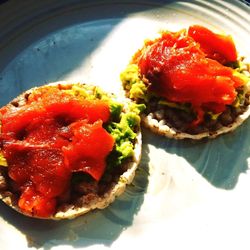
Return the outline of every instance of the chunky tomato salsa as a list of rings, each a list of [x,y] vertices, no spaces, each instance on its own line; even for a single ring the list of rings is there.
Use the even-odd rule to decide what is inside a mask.
[[[133,62],[138,64],[141,75],[150,82],[148,90],[154,93],[158,96],[164,98],[168,101],[178,103],[186,103],[190,104],[197,115],[197,119],[193,123],[195,126],[203,121],[205,112],[221,113],[226,109],[226,105],[230,105],[235,101],[237,94],[236,89],[244,84],[243,80],[235,74],[232,68],[225,66],[226,64],[237,60],[237,55],[235,46],[230,36],[219,35],[201,26],[193,25],[187,30],[182,30],[178,32],[163,32],[159,38],[145,42],[145,46],[134,56]]]
[[[18,205],[23,212],[40,217],[49,217],[55,213],[58,200],[68,191],[72,174],[74,172],[84,172],[88,174],[98,181],[102,176],[105,170],[106,164],[105,160],[108,154],[112,151],[114,144],[114,138],[103,128],[103,124],[109,120],[110,116],[109,106],[108,102],[101,100],[89,100],[80,98],[62,91],[55,86],[39,88],[30,94],[25,105],[15,108],[7,106],[0,110],[1,116],[1,132],[0,143],[2,151],[8,163],[8,174],[11,180],[13,187],[20,195]]]

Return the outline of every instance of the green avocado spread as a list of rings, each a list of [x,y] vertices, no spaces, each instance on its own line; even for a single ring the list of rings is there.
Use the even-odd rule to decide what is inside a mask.
[[[120,113],[120,118],[118,121],[114,121],[108,124],[106,128],[109,133],[113,136],[116,142],[115,147],[111,154],[109,155],[108,160],[108,165],[120,165],[124,160],[133,156],[134,150],[134,142],[136,138],[137,134],[135,132],[140,123],[140,118],[139,113],[145,108],[144,104],[137,104],[131,103],[128,108],[128,112],[124,113]],[[114,107],[111,103],[111,110],[116,116],[118,111]]]
[[[139,70],[138,66],[135,64],[129,64],[126,69],[122,72],[120,76],[123,86],[125,90],[129,91],[129,98],[136,100],[139,99],[146,101],[148,100],[147,86],[140,77]]]

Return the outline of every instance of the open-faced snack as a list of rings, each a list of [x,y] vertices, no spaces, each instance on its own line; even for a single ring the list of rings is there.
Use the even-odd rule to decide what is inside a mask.
[[[143,47],[135,53],[131,61],[121,76],[122,83],[128,97],[138,103],[142,103],[146,104],[146,108],[142,115],[142,123],[153,131],[165,136],[178,139],[188,138],[195,139],[200,139],[206,137],[215,137],[220,134],[230,132],[246,120],[250,113],[249,106],[249,96],[250,92],[249,87],[250,81],[249,64],[245,63],[243,59],[238,56],[235,45],[231,37],[223,35],[217,34],[202,26],[194,25],[186,29],[181,30],[177,32],[162,31],[157,38],[150,40],[146,40]]]
[[[98,87],[90,85],[78,83],[57,82],[28,90],[0,109],[0,197],[5,203],[21,213],[32,217],[50,219],[74,218],[96,208],[102,209],[109,205],[113,200],[125,190],[125,186],[132,181],[141,156],[140,111],[141,106],[133,104],[124,98],[119,100],[112,95],[104,92]]]

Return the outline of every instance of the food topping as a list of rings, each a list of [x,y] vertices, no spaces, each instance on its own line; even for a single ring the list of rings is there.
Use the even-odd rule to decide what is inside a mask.
[[[237,61],[237,55],[233,40],[228,36],[218,35],[203,27],[194,25],[187,30],[182,30],[178,32],[163,32],[159,38],[146,41],[144,46],[133,58],[132,65],[137,64],[141,75],[141,79],[148,81],[148,92],[165,99],[167,103],[186,104],[191,105],[192,111],[196,114],[196,118],[191,124],[195,126],[203,122],[205,113],[210,112],[217,114],[226,110],[226,106],[234,103],[238,94],[237,89],[241,87],[245,84],[245,80],[231,68],[223,65],[232,61]]]
[[[26,104],[19,107],[5,107],[0,110],[2,116],[1,123],[1,130],[0,143],[2,152],[8,164],[8,173],[14,187],[20,195],[18,205],[23,212],[40,217],[48,217],[54,214],[56,210],[57,200],[61,196],[69,189],[70,181],[73,172],[83,172],[88,174],[98,182],[102,176],[106,167],[106,158],[112,150],[114,146],[114,138],[103,128],[103,124],[109,120],[110,116],[109,102],[102,100],[91,100],[80,98],[61,90],[55,86],[38,88],[28,96]]]
[[[237,53],[235,45],[231,36],[227,35],[228,36],[224,35],[217,34],[204,27],[198,25],[194,25],[189,27],[188,31],[188,35],[193,38],[196,42],[200,44],[200,46],[201,50],[205,52],[207,57],[215,60],[223,64],[224,64],[237,61]]]

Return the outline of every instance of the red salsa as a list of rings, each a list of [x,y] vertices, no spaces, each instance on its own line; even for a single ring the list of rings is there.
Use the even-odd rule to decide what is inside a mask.
[[[98,100],[88,100],[79,98],[60,90],[54,86],[39,88],[28,97],[27,103],[23,106],[14,109],[5,107],[0,110],[2,116],[1,123],[2,123],[0,139],[4,156],[8,164],[8,173],[13,183],[13,187],[20,193],[20,198],[17,204],[23,212],[41,217],[49,217],[55,213],[58,199],[68,191],[72,174],[74,172],[84,172],[88,174],[98,181],[102,176],[105,170],[106,165],[105,160],[107,156],[113,148],[114,142],[114,138],[102,127],[103,123],[108,121],[110,117],[109,105],[106,101]]]
[[[182,103],[189,103],[197,114],[197,118],[194,124],[198,124],[203,121],[204,112],[209,111],[216,113],[224,112],[226,106],[233,103],[237,95],[236,89],[244,84],[243,80],[235,75],[232,68],[224,66],[223,64],[237,60],[237,55],[235,46],[230,36],[226,36],[218,35],[203,27],[197,25],[189,27],[188,31],[184,30],[177,32],[166,32],[162,33],[161,37],[154,40],[145,42],[145,46],[135,55],[134,60],[138,65],[141,74],[149,80],[150,84],[149,90],[171,102]]]

